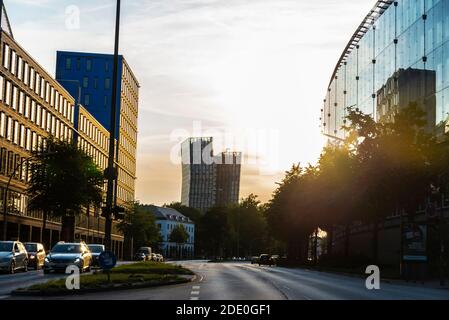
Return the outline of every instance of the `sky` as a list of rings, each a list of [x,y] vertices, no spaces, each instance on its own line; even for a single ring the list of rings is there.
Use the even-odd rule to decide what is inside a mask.
[[[267,202],[285,172],[295,163],[315,163],[325,142],[319,127],[320,110],[330,77],[340,55],[351,35],[374,4],[373,0],[127,0],[122,2],[120,49],[140,82],[136,194],[136,199],[144,203],[162,204],[181,200],[181,167],[179,163],[179,143],[188,136],[213,136],[215,153],[227,150],[243,151],[243,159],[240,197],[254,193]],[[4,0],[16,41],[54,77],[56,50],[64,50],[113,53],[115,0]]]

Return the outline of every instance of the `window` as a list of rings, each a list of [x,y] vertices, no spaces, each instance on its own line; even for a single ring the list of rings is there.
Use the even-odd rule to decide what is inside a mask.
[[[30,151],[31,149],[31,131],[28,127],[27,129],[26,138],[26,149]]]
[[[3,76],[0,76],[0,100],[3,101],[4,97],[3,95],[4,91],[4,80]]]
[[[66,69],[69,70],[71,69],[71,62],[72,62],[71,58],[66,58]]]
[[[85,106],[89,106],[90,102],[90,95],[85,95],[84,104]]]
[[[80,70],[80,67],[81,63],[80,58],[77,58],[77,62],[76,66],[77,70]]]
[[[93,85],[94,89],[97,89],[98,85],[98,78],[94,78],[94,84]]]
[[[16,73],[17,63],[16,65],[17,55],[15,51],[10,51],[12,52],[11,61],[11,70],[10,68],[11,73],[15,75]]]
[[[107,61],[105,61],[105,71],[108,72],[109,70],[109,62]]]
[[[20,147],[25,148],[25,139],[26,131],[24,126],[23,123],[20,127]]]
[[[6,83],[6,88],[5,103],[8,105],[10,105],[11,101],[11,84],[8,80]]]
[[[83,86],[84,88],[88,88],[89,84],[89,78],[87,77],[83,77]]]
[[[110,78],[106,78],[105,81],[105,89],[109,89],[110,87]]]
[[[88,59],[86,61],[86,69],[87,71],[91,71],[92,69],[92,60]]]
[[[9,69],[9,63],[10,53],[10,49],[8,45],[6,44],[4,45],[3,60],[3,67],[6,67],[4,68]]]
[[[3,137],[5,136],[6,124],[6,117],[5,113],[2,112],[0,115],[0,136]]]
[[[30,116],[30,106],[31,100],[29,96],[27,95],[25,98],[25,107],[24,114],[26,118],[29,118]]]
[[[7,140],[12,141],[13,129],[13,122],[11,117],[8,117],[7,122],[7,131],[6,135]]]
[[[104,106],[107,107],[108,105],[108,96],[104,96]]]
[[[13,140],[14,144],[19,144],[19,129],[20,127],[18,121],[14,121],[14,135]]]

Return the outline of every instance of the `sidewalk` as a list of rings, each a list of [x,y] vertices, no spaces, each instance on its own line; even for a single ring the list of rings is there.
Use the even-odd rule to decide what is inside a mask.
[[[449,279],[445,279],[445,285],[443,286],[440,285],[440,280],[436,279],[428,280],[423,283],[420,281],[406,281],[401,279],[385,278],[381,278],[381,282],[390,284],[395,285],[401,285],[405,286],[426,288],[437,289],[449,290]],[[331,273],[329,274],[343,275],[351,277],[365,278],[369,275],[362,273],[349,272],[333,270],[327,270],[324,268],[317,269],[312,267],[292,267],[298,269],[305,269],[318,272]]]

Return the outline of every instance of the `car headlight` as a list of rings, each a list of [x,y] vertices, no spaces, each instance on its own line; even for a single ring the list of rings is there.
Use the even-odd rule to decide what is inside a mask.
[[[51,258],[50,257],[46,257],[44,261],[47,263],[50,263],[51,262]]]
[[[83,261],[82,260],[81,258],[77,258],[74,262],[77,264]]]
[[[35,259],[35,255],[30,255],[30,257],[28,257],[32,260]]]

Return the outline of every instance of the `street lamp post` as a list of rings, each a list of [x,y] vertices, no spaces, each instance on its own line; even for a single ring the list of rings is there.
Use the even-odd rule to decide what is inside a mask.
[[[112,218],[113,209],[114,185],[117,178],[117,171],[115,167],[115,144],[116,128],[117,98],[118,66],[119,37],[120,19],[120,7],[121,1],[117,0],[116,14],[115,37],[113,71],[112,100],[111,98],[110,130],[109,148],[108,167],[106,170],[107,185],[106,206],[103,213],[105,220],[105,244],[106,250],[111,251]]]

